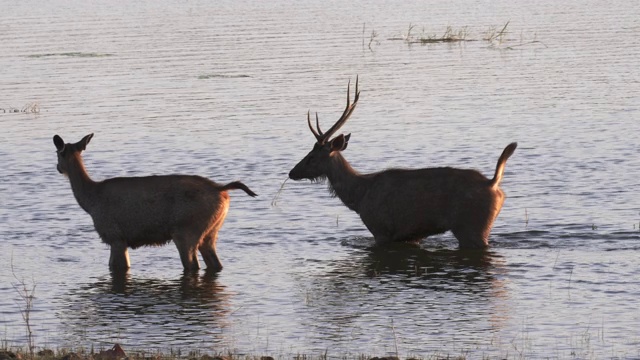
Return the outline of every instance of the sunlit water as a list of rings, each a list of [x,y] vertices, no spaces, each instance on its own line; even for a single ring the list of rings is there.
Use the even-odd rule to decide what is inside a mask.
[[[232,351],[242,354],[390,354],[427,356],[437,354],[523,358],[640,358],[640,185],[640,71],[640,9],[636,1],[578,1],[408,2],[360,1],[356,2],[231,1],[42,2],[28,1],[5,3],[0,14],[0,107],[8,110],[37,102],[40,113],[0,113],[0,336],[10,347],[27,344],[19,290],[36,290],[30,319],[37,347],[110,346],[117,341],[126,349]],[[508,197],[491,236],[492,250],[485,255],[459,253],[455,239],[449,234],[424,240],[421,247],[377,248],[360,219],[327,193],[325,185],[288,181],[273,205],[272,201],[290,169],[314,144],[305,122],[308,108],[319,112],[324,129],[337,119],[344,105],[347,80],[360,76],[361,102],[343,131],[353,135],[344,156],[361,172],[397,167],[450,166],[476,168],[490,177],[501,150],[516,140],[520,147],[509,161],[502,186]],[[184,275],[174,245],[131,251],[132,270],[127,278],[112,277],[107,268],[108,248],[100,242],[89,216],[78,207],[66,179],[55,171],[54,133],[73,143],[92,131],[95,135],[84,156],[92,178],[179,173],[200,174],[222,183],[241,179],[261,196],[254,199],[235,191],[217,249],[226,268],[218,275]],[[423,45],[388,39],[406,35],[411,23],[413,37],[467,27],[469,42]],[[491,27],[499,29],[509,20],[508,33],[501,43],[481,40]]]

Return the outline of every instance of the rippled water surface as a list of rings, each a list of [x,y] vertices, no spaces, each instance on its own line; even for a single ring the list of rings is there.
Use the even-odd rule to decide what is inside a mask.
[[[636,1],[500,1],[392,2],[378,1],[193,1],[79,2],[57,0],[46,2],[24,1],[3,5],[0,22],[0,337],[13,347],[27,343],[19,293],[21,282],[35,293],[31,319],[37,347],[111,346],[116,341],[128,349],[231,351],[241,354],[420,355],[442,354],[520,358],[640,358],[640,185],[640,71],[640,7]],[[520,145],[509,161],[502,186],[508,197],[491,235],[492,250],[485,254],[459,252],[450,233],[427,239],[419,246],[376,247],[362,222],[321,184],[289,181],[272,203],[289,170],[314,144],[305,122],[307,109],[319,112],[324,129],[337,119],[344,105],[347,81],[358,75],[362,92],[358,108],[342,130],[353,135],[344,156],[362,173],[390,167],[449,166],[475,168],[490,177],[502,148],[514,140]],[[110,275],[107,265],[109,251],[96,235],[90,218],[76,203],[67,180],[56,171],[54,133],[73,143],[88,133],[96,133],[84,154],[88,172],[96,180],[117,176],[181,173],[205,175],[221,183],[241,179],[260,195],[254,199],[235,191],[217,249],[225,267],[221,274],[184,274],[174,245],[131,251],[132,270],[126,277]],[[391,38],[441,36],[448,27],[466,31],[468,42],[415,44]],[[509,21],[505,36],[492,42],[482,39],[493,30],[498,31]],[[36,104],[40,113],[19,112]]]

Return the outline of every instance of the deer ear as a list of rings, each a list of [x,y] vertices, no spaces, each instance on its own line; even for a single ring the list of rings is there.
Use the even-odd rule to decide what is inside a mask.
[[[331,152],[336,151],[342,151],[346,149],[350,135],[345,136],[341,133],[340,135],[331,140],[330,146]]]
[[[343,151],[347,148],[348,144],[348,142],[350,139],[351,134],[350,133],[345,136],[345,142],[343,147],[342,150]]]
[[[92,133],[87,135],[78,143],[78,144],[81,150],[84,151],[86,148],[86,146],[90,141],[94,134]]]
[[[56,135],[54,135],[53,139],[54,145],[55,145],[58,152],[62,152],[64,150],[65,146],[65,144],[63,140],[60,136]]]

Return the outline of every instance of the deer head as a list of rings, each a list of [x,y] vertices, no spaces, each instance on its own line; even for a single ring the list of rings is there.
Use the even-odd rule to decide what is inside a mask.
[[[344,124],[352,114],[358,101],[360,93],[358,89],[358,78],[356,78],[356,85],[354,101],[351,104],[350,97],[350,80],[347,91],[347,103],[342,115],[334,125],[328,130],[324,132],[320,129],[319,120],[316,112],[316,128],[314,129],[312,125],[309,111],[307,115],[308,125],[316,140],[312,150],[290,171],[289,177],[294,180],[308,179],[313,180],[323,179],[326,175],[331,158],[337,153],[346,149],[350,138],[350,134],[345,135],[341,134],[332,139],[330,139]]]
[[[57,150],[58,158],[57,170],[62,174],[68,175],[68,169],[69,159],[75,154],[80,153],[85,150],[87,145],[90,141],[93,136],[93,132],[92,134],[86,135],[83,139],[78,142],[74,144],[65,144],[64,140],[60,136],[56,135],[53,138],[54,146],[55,144]]]

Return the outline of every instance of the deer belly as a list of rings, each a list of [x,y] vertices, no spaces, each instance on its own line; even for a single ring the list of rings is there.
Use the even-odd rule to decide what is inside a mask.
[[[169,224],[159,217],[151,216],[147,212],[146,217],[134,216],[114,216],[107,219],[94,219],[94,224],[97,232],[105,243],[110,244],[117,242],[125,242],[127,246],[134,249],[143,246],[154,246],[163,245],[171,240]]]

